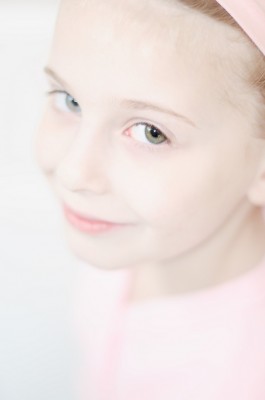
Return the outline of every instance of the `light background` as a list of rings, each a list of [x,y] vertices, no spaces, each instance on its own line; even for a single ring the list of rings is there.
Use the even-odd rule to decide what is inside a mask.
[[[62,237],[60,216],[57,207],[35,162],[32,152],[32,143],[41,113],[44,91],[44,80],[42,70],[48,58],[48,53],[58,7],[58,0],[0,0],[0,133],[1,137],[0,156],[0,400],[73,400],[73,382],[75,363],[75,354],[70,321],[71,317],[72,286],[78,267],[78,262],[68,251]]]

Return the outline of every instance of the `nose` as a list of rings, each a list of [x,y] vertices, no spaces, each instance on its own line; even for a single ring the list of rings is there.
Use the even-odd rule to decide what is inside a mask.
[[[61,184],[69,191],[80,191],[84,192],[89,191],[98,194],[102,194],[107,192],[109,187],[109,183],[107,175],[107,143],[96,135],[83,135],[82,135],[80,131],[71,144],[58,164],[55,173],[56,177]]]

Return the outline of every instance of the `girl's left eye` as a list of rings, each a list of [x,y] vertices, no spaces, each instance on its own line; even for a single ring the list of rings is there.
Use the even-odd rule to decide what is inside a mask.
[[[158,147],[159,146],[156,146],[166,142],[168,144],[169,140],[168,139],[163,132],[151,124],[141,122],[134,125],[126,131],[126,135],[131,137],[135,140],[144,144],[142,145],[156,145],[151,147]]]
[[[77,114],[81,113],[81,109],[77,101],[68,93],[64,91],[58,90],[55,90],[47,92],[47,95],[51,96],[51,95],[55,97],[55,107],[60,111],[66,112],[77,113]]]

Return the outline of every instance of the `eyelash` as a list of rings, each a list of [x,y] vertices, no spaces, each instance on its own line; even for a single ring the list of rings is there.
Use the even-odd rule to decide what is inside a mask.
[[[164,150],[170,146],[171,142],[165,134],[158,128],[154,125],[150,123],[144,122],[139,122],[126,129],[127,133],[133,126],[137,126],[142,125],[146,127],[152,128],[156,130],[162,134],[165,138],[166,140],[160,144],[154,144],[150,143],[150,145],[137,140],[133,140],[130,136],[126,135],[125,136],[131,140],[133,141],[133,146],[134,146],[141,149],[141,150],[150,151],[151,153],[155,153],[160,152]],[[63,90],[55,89],[54,90],[48,91],[45,94],[48,96],[52,96],[52,95],[60,93],[70,97],[74,99],[75,100],[69,93]],[[68,111],[71,112],[71,110]]]

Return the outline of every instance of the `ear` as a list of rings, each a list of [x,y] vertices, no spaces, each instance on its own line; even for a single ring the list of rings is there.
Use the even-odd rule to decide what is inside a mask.
[[[265,157],[248,191],[248,197],[251,203],[257,206],[261,206],[261,207],[265,206]]]

